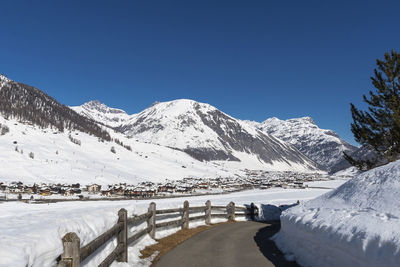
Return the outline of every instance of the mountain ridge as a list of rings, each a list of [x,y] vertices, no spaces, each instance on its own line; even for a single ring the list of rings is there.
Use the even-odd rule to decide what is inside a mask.
[[[331,130],[319,128],[311,117],[305,116],[307,117],[294,118],[286,120],[281,120],[275,117],[270,118],[260,123],[252,122],[254,126],[262,131],[270,134],[284,141],[292,144],[308,157],[318,164],[322,168],[328,171],[336,171],[345,168],[350,167],[350,165],[344,161],[343,152],[351,154],[358,148],[341,139],[338,134]]]
[[[283,141],[292,145],[299,151],[317,164],[318,168],[328,171],[337,171],[351,166],[343,158],[343,151],[352,154],[357,148],[349,144],[338,136],[334,131],[326,129],[319,128],[313,119],[308,116],[303,117],[281,120],[276,117],[269,118],[262,122],[237,120],[242,128],[246,125],[255,128],[263,133]],[[170,114],[168,110],[163,111],[161,117],[157,119],[160,123],[156,123],[153,121],[145,121],[144,117],[153,115],[157,113],[154,107],[158,105],[174,105],[174,103],[190,103],[193,105],[197,105],[207,112],[216,112],[218,109],[206,103],[201,103],[188,99],[179,99],[165,102],[155,102],[148,108],[138,113],[130,115],[128,119],[114,129],[117,130],[146,142],[161,144],[187,152],[197,159],[202,160],[238,160],[233,153],[226,152],[233,146],[243,152],[243,148],[237,147],[233,143],[228,144],[224,143],[223,138],[214,135],[214,138],[209,138],[209,149],[204,149],[204,145],[199,143],[194,147],[190,147],[189,143],[196,140],[187,140],[182,137],[178,138],[173,134],[166,134],[166,136],[172,136],[172,139],[166,140],[158,136],[156,132],[165,130],[167,122],[162,120],[166,118],[179,117],[182,124],[189,124],[195,121],[199,124],[210,124],[213,120],[203,119],[207,116],[201,116],[197,121],[184,113],[193,114],[197,114],[199,111],[187,109],[187,107],[181,107],[181,110],[175,108],[175,114]],[[224,120],[236,120],[236,119],[222,112],[217,116],[226,118]],[[174,130],[185,131],[184,127],[175,121],[176,129]],[[247,129],[253,137],[258,134],[253,130]],[[294,131],[292,127],[298,127],[300,131]],[[224,133],[223,129],[218,129],[218,133]],[[280,124],[288,124],[282,128]],[[264,158],[265,162],[270,162],[268,159]],[[147,114],[143,113],[150,108]],[[283,133],[291,135],[286,137]],[[216,128],[215,124],[210,128]],[[193,135],[197,137],[199,133]],[[221,146],[221,141],[225,144]]]
[[[128,115],[124,110],[116,108],[111,108],[97,100],[93,100],[85,103],[79,106],[71,106],[69,107],[78,113],[95,121],[104,125],[108,126],[112,128],[116,127],[120,125],[129,119],[133,115]]]
[[[179,99],[171,101],[157,103],[131,117],[127,123],[117,127],[118,131],[143,141],[175,148],[184,151],[196,159],[202,161],[222,160],[233,161],[241,161],[239,154],[243,153],[251,155],[258,160],[268,164],[273,164],[273,161],[281,161],[289,166],[293,163],[304,164],[307,168],[316,169],[315,164],[302,154],[295,148],[236,119],[208,104],[188,99]]]
[[[107,140],[111,139],[109,134],[113,130],[138,141],[167,147],[184,152],[199,161],[208,162],[223,162],[227,165],[232,165],[236,162],[244,168],[250,166],[261,169],[276,170],[311,171],[319,170],[322,164],[295,143],[276,134],[276,129],[266,129],[276,122],[282,122],[277,118],[271,118],[261,123],[239,120],[206,103],[202,103],[188,99],[180,99],[164,102],[155,102],[149,107],[138,113],[129,115],[123,109],[111,108],[97,100],[87,102],[80,106],[70,107],[64,106],[43,92],[31,86],[15,82],[0,74],[0,94],[3,100],[0,106],[0,111],[6,118],[10,115],[22,122],[31,122],[43,128],[54,127],[61,131],[65,129],[84,131]],[[346,144],[342,143],[337,134],[330,130],[319,129],[311,117],[303,117],[285,121],[292,124],[306,124],[309,129],[323,132],[325,138],[337,138],[342,146],[346,148]],[[322,152],[327,148],[319,147]],[[12,107],[6,104],[13,102]],[[333,158],[340,156],[334,153]],[[12,108],[19,105],[18,109]]]
[[[110,140],[110,137],[107,131],[106,131],[94,121],[84,116],[80,115],[68,107],[60,103],[53,98],[42,91],[32,86],[10,80],[4,76],[0,76],[0,113],[6,118],[16,118],[20,121],[25,121],[43,128],[50,127],[56,128],[60,131],[69,130],[79,130],[96,136],[102,139]]]

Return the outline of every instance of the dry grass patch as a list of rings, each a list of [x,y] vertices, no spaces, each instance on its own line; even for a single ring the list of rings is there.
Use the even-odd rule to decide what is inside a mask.
[[[159,259],[169,251],[191,237],[198,233],[216,226],[221,224],[232,223],[230,222],[223,222],[215,224],[200,226],[195,228],[189,229],[182,229],[175,233],[169,236],[165,237],[161,239],[156,239],[157,243],[153,245],[147,247],[140,251],[141,254],[140,258],[145,259],[143,258],[148,258],[154,254],[155,252],[159,252],[157,256],[153,259],[152,264],[156,263]]]

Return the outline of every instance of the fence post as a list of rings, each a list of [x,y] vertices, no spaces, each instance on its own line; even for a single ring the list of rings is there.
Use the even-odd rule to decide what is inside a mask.
[[[69,232],[62,238],[63,248],[63,252],[61,256],[61,260],[57,266],[64,266],[79,267],[80,265],[80,240],[78,236],[73,232]]]
[[[235,221],[235,204],[234,202],[230,202],[227,207],[228,221]]]
[[[255,219],[255,204],[252,202],[250,206],[250,217],[253,222]]]
[[[208,225],[212,224],[211,223],[211,201],[209,200],[206,201],[205,217],[205,223]]]
[[[148,211],[151,213],[149,219],[148,217],[147,224],[148,228],[151,228],[149,234],[151,238],[155,239],[156,226],[156,204],[153,202],[151,202],[149,206]]]
[[[184,202],[184,206],[182,216],[182,229],[188,229],[189,227],[189,202],[187,200]]]
[[[123,223],[123,227],[117,236],[117,241],[118,245],[121,244],[123,245],[123,250],[117,257],[117,262],[128,262],[128,256],[127,249],[128,251],[127,240],[127,210],[123,208],[119,210],[118,215],[118,223]]]

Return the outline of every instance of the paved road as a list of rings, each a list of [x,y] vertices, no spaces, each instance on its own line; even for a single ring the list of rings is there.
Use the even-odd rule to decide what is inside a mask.
[[[276,247],[273,241],[269,240],[279,229],[279,224],[268,224],[256,222],[236,222],[238,223],[223,224],[206,230],[197,234],[176,247],[162,257],[154,266],[157,267],[198,267],[220,267],[227,266],[231,267],[270,266],[285,266],[292,267],[299,266],[293,262],[287,262],[280,251]]]

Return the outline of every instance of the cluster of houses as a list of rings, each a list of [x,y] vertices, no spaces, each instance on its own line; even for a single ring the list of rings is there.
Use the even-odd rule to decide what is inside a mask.
[[[315,173],[276,172],[246,170],[246,177],[206,178],[185,178],[181,180],[167,180],[161,183],[145,182],[135,185],[131,185],[124,183],[115,184],[104,186],[98,184],[82,185],[78,183],[74,184],[40,184],[26,185],[21,182],[4,183],[0,182],[0,191],[4,194],[14,194],[18,195],[25,194],[45,196],[57,195],[60,196],[77,196],[81,198],[89,195],[94,194],[100,197],[120,197],[149,198],[159,196],[165,196],[177,194],[193,194],[219,192],[229,192],[255,188],[264,189],[273,187],[294,188],[304,188],[303,182],[310,181],[323,180],[328,178]]]
[[[245,170],[246,172],[247,179],[251,180],[251,182],[255,188],[266,189],[273,187],[292,188],[305,188],[304,182],[308,182],[324,180],[332,179],[332,177],[319,173],[301,173],[290,171],[270,171],[256,170],[258,171],[250,170]]]
[[[82,193],[81,187],[79,183],[67,186],[59,184],[46,185],[45,183],[39,184],[34,183],[33,185],[27,185],[21,182],[17,182],[5,183],[0,182],[0,189],[3,193],[20,194],[39,194],[43,196],[49,196],[55,194],[63,195],[65,196],[69,196]]]

